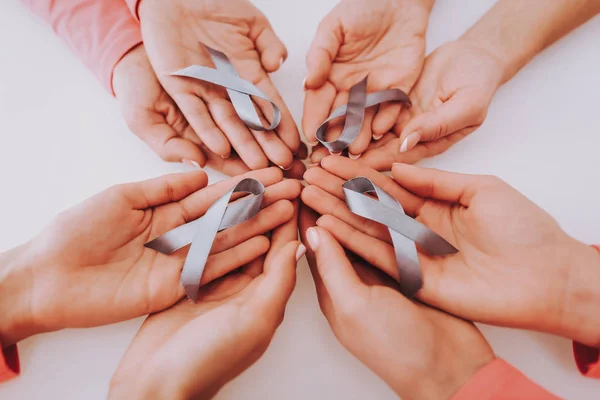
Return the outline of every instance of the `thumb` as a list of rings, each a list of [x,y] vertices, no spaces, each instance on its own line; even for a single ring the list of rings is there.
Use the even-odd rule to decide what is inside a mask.
[[[264,279],[258,288],[253,293],[248,302],[248,306],[254,309],[254,311],[263,316],[270,321],[279,321],[282,314],[295,286],[296,280],[296,266],[298,261],[304,256],[306,249],[299,241],[292,241],[279,249],[272,257],[268,257],[264,269]]]
[[[172,127],[165,123],[161,123],[147,127],[142,127],[133,132],[151,147],[153,151],[161,157],[164,161],[171,162],[184,162],[190,164],[196,163],[201,167],[206,166],[206,157],[202,150],[194,143],[188,140],[179,137]]]
[[[343,41],[343,36],[341,30],[341,26],[335,14],[329,14],[320,23],[307,55],[307,74],[304,85],[304,89],[318,89],[327,81],[332,67],[332,64],[336,57],[339,49]]]
[[[433,111],[428,111],[418,115],[411,120],[404,128],[400,136],[400,152],[407,152],[420,142],[425,142],[434,141],[463,129],[471,127],[476,127],[482,124],[487,114],[487,105],[490,102],[485,102],[466,91],[463,91],[456,94]]]
[[[287,49],[275,33],[270,24],[266,21],[266,25],[258,35],[255,41],[256,47],[261,56],[261,62],[264,68],[268,72],[272,72],[277,71],[286,59],[287,57]]]
[[[330,233],[323,229],[318,227],[310,227],[306,232],[306,238],[310,248],[314,255],[318,274],[333,304],[347,304],[354,301],[356,297],[356,292],[362,288],[362,283],[340,244],[332,237]]]

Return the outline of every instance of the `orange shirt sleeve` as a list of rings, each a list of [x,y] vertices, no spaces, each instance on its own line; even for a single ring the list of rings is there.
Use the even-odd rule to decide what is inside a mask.
[[[132,16],[126,3],[122,0],[22,0],[23,3],[42,19],[48,23],[56,34],[61,38],[94,74],[106,89],[114,95],[112,88],[112,76],[114,68],[120,59],[131,49],[142,42],[139,24]]]
[[[560,398],[552,394],[530,380],[519,371],[503,360],[497,359],[480,369],[452,398],[452,400],[515,400],[519,399],[538,400],[555,400]]]
[[[15,345],[9,346],[4,348],[0,342],[0,383],[12,379],[19,375],[20,371],[20,364],[17,346]]]

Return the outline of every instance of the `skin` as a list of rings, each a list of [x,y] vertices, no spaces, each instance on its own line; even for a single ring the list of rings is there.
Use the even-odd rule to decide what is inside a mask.
[[[392,169],[393,179],[351,160],[338,157],[326,157],[322,163],[323,169],[309,169],[305,176],[308,184],[301,196],[304,203],[323,216],[317,224],[330,232],[342,245],[395,279],[399,279],[389,235],[385,227],[352,214],[344,204],[341,183],[354,176],[365,176],[400,201],[405,211],[450,242],[460,251],[456,255],[433,257],[418,251],[425,285],[417,295],[419,300],[463,318],[485,323],[547,332],[570,338],[593,347],[600,345],[600,320],[597,315],[600,298],[596,284],[600,278],[600,255],[597,250],[570,237],[562,230],[553,218],[514,189],[496,177],[458,174],[396,163]]]
[[[347,103],[349,91],[352,86],[369,74],[368,92],[391,88],[400,88],[408,94],[420,75],[425,55],[425,33],[433,1],[417,0],[387,0],[383,1],[343,0],[322,20],[307,55],[307,75],[305,83],[306,94],[302,124],[308,143],[314,146],[317,142],[315,134],[317,128],[335,108]],[[366,150],[372,138],[379,139],[391,129],[401,110],[401,104],[388,103],[367,109],[362,131],[348,149],[349,156],[356,159]],[[332,121],[327,128],[326,137],[331,140],[339,136],[343,127],[343,121]]]
[[[277,167],[252,172],[207,187],[207,175],[200,171],[165,176],[146,181],[115,186],[60,214],[38,235],[27,243],[0,256],[0,299],[11,299],[0,303],[0,342],[7,346],[34,334],[74,327],[90,327],[122,321],[165,309],[180,300],[184,294],[178,280],[188,249],[183,249],[171,255],[165,255],[145,247],[145,243],[178,226],[202,216],[209,206],[245,176],[260,180],[267,187],[263,210],[250,221],[218,234],[209,257],[202,284],[207,283],[236,269],[268,251],[270,242],[263,234],[293,217],[293,211],[290,202],[300,194],[299,181],[282,181],[282,172]]]
[[[207,399],[213,397],[222,386],[253,364],[266,350],[277,328],[282,321],[286,305],[295,285],[297,260],[304,255],[305,247],[297,241],[297,211],[294,216],[273,231],[269,253],[250,262],[234,273],[229,274],[203,287],[200,292],[198,304],[183,300],[168,310],[152,315],[146,320],[124,356],[111,382],[109,399],[128,399],[133,398],[156,399]]]
[[[481,368],[494,360],[493,351],[473,324],[406,298],[399,293],[393,280],[367,262],[348,256],[334,237],[323,228],[314,226],[319,215],[306,207],[301,212],[300,227],[303,242],[310,248],[307,256],[315,282],[320,306],[334,333],[343,346],[381,378],[403,399],[449,399]]]
[[[284,169],[289,169],[293,162],[293,154],[300,150],[300,138],[293,119],[283,100],[275,88],[268,74],[277,70],[287,56],[287,51],[262,13],[246,0],[234,0],[225,2],[217,0],[176,0],[167,2],[160,0],[143,0],[139,6],[142,34],[149,58],[159,81],[177,105],[205,146],[214,153],[224,158],[230,157],[233,150],[250,169],[265,168],[270,162]],[[201,81],[168,75],[173,72],[191,65],[214,66],[205,45],[226,53],[242,78],[252,82],[281,108],[282,120],[276,132],[249,130],[238,117],[224,88]],[[268,117],[272,114],[270,103],[256,100],[256,104],[260,113]]]

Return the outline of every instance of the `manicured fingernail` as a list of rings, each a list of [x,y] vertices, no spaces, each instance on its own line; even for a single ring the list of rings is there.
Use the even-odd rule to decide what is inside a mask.
[[[400,153],[402,153],[406,152],[414,147],[419,141],[421,137],[421,136],[420,132],[416,131],[409,134],[406,138],[401,145],[400,149]]]
[[[285,60],[284,57],[281,57],[279,61],[279,66],[280,68],[283,64]]]
[[[307,249],[306,248],[303,244],[300,244],[297,249],[296,254],[296,262],[297,262],[303,257],[306,252]]]
[[[318,141],[318,140],[311,141],[307,139],[307,143],[312,147],[317,146],[319,142]]]
[[[226,159],[230,157],[231,153],[228,154],[223,156],[222,154],[222,157],[221,155],[222,159]]]
[[[373,140],[377,141],[381,139],[383,136],[383,134],[374,134],[373,136]]]
[[[186,164],[199,169],[201,168],[198,162],[197,162],[193,160],[186,159],[182,159],[182,163],[185,164]]]
[[[357,155],[351,154],[353,153],[348,153],[350,159],[351,159],[355,160],[360,158],[362,154],[362,153]]]
[[[306,76],[303,80],[302,84],[303,90],[306,90],[307,89],[306,84],[307,79]]]
[[[317,167],[321,164],[319,163],[310,163],[309,165],[308,163],[308,168]]]
[[[307,237],[308,243],[311,249],[311,250],[316,251],[319,245],[319,234],[317,230],[313,227],[312,227],[307,230]]]
[[[292,168],[293,164],[291,164],[287,167],[279,166],[279,168],[285,171],[290,170]]]
[[[331,152],[330,150],[330,153],[331,155],[338,156],[342,154],[342,152]]]

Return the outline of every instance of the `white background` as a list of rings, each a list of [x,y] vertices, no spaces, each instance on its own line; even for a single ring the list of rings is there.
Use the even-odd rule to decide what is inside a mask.
[[[185,166],[165,164],[125,128],[116,103],[44,24],[32,17],[16,0],[1,0],[0,15],[0,250],[6,250],[31,238],[56,213],[113,184],[184,170]],[[484,126],[443,155],[422,164],[450,170],[499,175],[551,213],[570,234],[583,241],[600,243],[600,100],[600,18],[596,18],[537,57],[496,95]],[[319,311],[310,274],[304,260],[299,267],[299,279],[284,321],[266,355],[219,394],[218,399],[330,399],[395,399],[393,391],[340,347]],[[20,343],[22,377],[0,386],[0,399],[100,399],[106,396],[109,379],[140,323],[141,319],[94,329],[64,331],[31,338]],[[600,399],[600,382],[580,377],[573,362],[570,341],[546,335],[485,326],[481,327],[498,355],[510,361],[534,380],[559,395],[572,399]],[[301,85],[305,72],[304,56],[319,20],[334,6],[335,0],[256,0],[256,4],[267,15],[289,50],[289,59],[273,78],[297,121],[301,121],[303,94]],[[428,52],[445,42],[455,39],[491,7],[493,0],[438,0],[431,17],[427,41]]]

